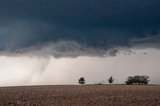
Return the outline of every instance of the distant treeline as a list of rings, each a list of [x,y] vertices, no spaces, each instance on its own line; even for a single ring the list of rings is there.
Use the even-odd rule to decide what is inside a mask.
[[[149,76],[143,75],[141,76],[138,75],[134,76],[129,76],[125,82],[125,84],[130,85],[136,84],[140,85],[144,85],[148,84],[150,80],[149,81]],[[79,80],[79,84],[83,84],[81,85],[85,84],[85,78],[83,77],[82,76]],[[108,81],[111,85],[113,83],[115,79],[111,76],[108,80]],[[101,84],[103,83],[99,83],[97,84]]]

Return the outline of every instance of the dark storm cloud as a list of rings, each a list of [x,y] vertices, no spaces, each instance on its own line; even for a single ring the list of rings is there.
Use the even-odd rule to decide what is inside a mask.
[[[92,54],[94,50],[94,52],[103,54],[105,52],[101,52],[116,47],[132,47],[136,45],[142,45],[145,47],[159,47],[160,43],[157,39],[160,38],[160,1],[158,0],[100,0],[101,1],[93,0],[26,0],[0,0],[0,51],[15,51],[37,46],[35,49],[39,47],[39,45],[45,45],[49,43],[53,45],[52,49],[56,48],[58,55],[59,52],[64,53],[68,53],[69,50],[75,53],[75,51],[83,52],[87,54]],[[72,46],[68,43],[64,43],[63,41],[70,42],[74,42]],[[63,44],[59,47],[61,40]],[[58,49],[54,46],[58,44]],[[62,46],[67,44],[68,46]],[[113,55],[116,55],[115,51]]]

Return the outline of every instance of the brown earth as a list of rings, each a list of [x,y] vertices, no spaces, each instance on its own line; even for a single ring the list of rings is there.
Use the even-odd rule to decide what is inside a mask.
[[[122,106],[130,106],[128,105],[135,106],[155,106],[160,105],[160,86],[155,86],[151,85],[145,86],[134,85],[130,86],[126,85],[86,85],[82,86],[78,85],[65,85],[63,86],[37,86],[17,87],[1,87],[0,90],[0,105],[3,106],[51,106],[60,105],[60,106],[77,105],[82,106],[80,105],[91,106],[98,105],[98,106],[102,105],[109,106],[107,105]]]

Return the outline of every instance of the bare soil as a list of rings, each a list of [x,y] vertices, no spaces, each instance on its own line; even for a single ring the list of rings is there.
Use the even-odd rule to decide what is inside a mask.
[[[36,86],[16,87],[1,87],[0,90],[0,105],[3,106],[54,106],[58,105],[63,106],[73,105],[84,106],[92,106],[96,105],[101,106],[99,105],[106,106],[155,106],[160,105],[160,86],[146,85],[130,85],[132,86],[126,85],[82,85],[84,86],[78,85],[63,85],[59,86],[54,85],[56,86]]]

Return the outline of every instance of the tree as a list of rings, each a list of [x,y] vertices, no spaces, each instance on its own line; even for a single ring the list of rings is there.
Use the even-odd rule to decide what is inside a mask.
[[[128,80],[124,82],[128,85],[129,85],[133,84],[134,80],[133,82],[133,78],[134,77],[130,76],[126,79]]]
[[[144,85],[148,84],[149,80],[149,76],[144,76],[146,75],[141,76],[137,75],[138,76],[135,76],[131,77],[133,76],[128,77],[127,81],[124,82],[128,85],[137,84],[139,84],[137,85],[144,84]]]
[[[111,76],[108,80],[108,81],[111,85],[114,81],[114,78]]]
[[[84,77],[81,77],[79,80],[79,84],[83,85],[84,83],[85,85],[85,81]]]

